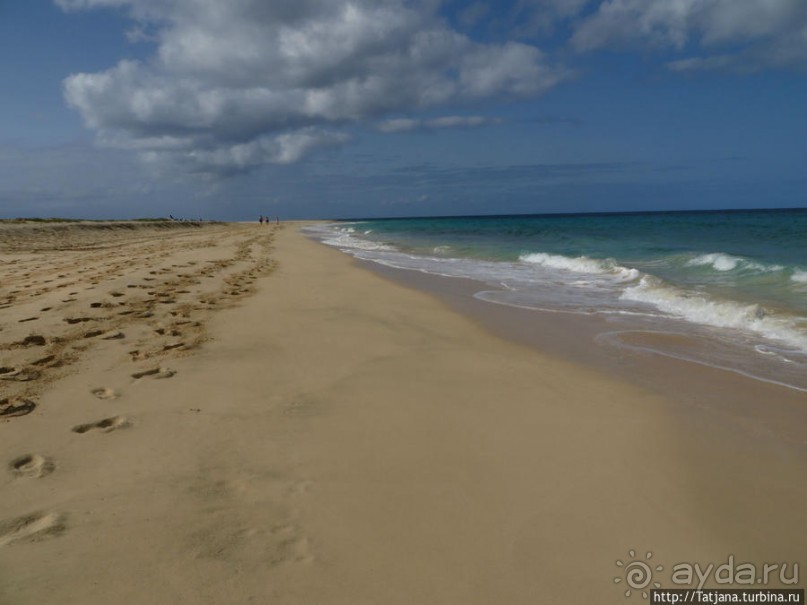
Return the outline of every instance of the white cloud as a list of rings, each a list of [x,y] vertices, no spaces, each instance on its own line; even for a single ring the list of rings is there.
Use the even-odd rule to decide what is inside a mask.
[[[422,121],[418,119],[404,118],[395,118],[393,119],[386,120],[378,124],[377,129],[378,130],[385,133],[393,133],[408,132],[420,129],[422,126]]]
[[[489,118],[478,116],[445,116],[426,121],[427,126],[433,128],[477,127],[480,126],[501,123],[501,119],[495,118]]]
[[[480,116],[445,116],[426,120],[407,118],[396,118],[383,121],[377,125],[377,130],[386,133],[397,133],[417,131],[427,131],[439,129],[456,128],[470,128],[491,125],[502,124],[501,118],[492,118]]]
[[[143,160],[157,168],[179,164],[190,172],[212,175],[227,176],[248,172],[256,167],[268,164],[291,164],[297,162],[306,154],[315,149],[340,146],[350,139],[346,133],[310,129],[277,135],[261,135],[245,143],[227,145],[218,143],[206,146],[201,141],[194,145],[171,145],[173,139],[153,139],[138,141],[138,149]]]
[[[676,60],[669,66],[678,71],[725,69],[748,71],[767,67],[807,69],[807,3],[802,0],[606,0],[600,4],[598,10],[580,23],[576,28],[571,40],[574,47],[581,52],[605,48],[644,48],[684,50],[693,45],[699,45],[709,55]]]
[[[734,57],[729,55],[717,55],[706,58],[697,57],[673,61],[667,64],[671,70],[680,72],[695,71],[703,71],[724,69],[732,65],[734,61]]]
[[[87,125],[99,132],[99,140],[139,150],[149,158],[178,159],[195,170],[222,173],[245,170],[270,162],[290,163],[319,147],[341,144],[349,137],[333,129],[392,114],[493,97],[536,95],[552,87],[567,75],[552,65],[536,47],[520,43],[482,44],[448,27],[427,5],[407,0],[230,0],[56,0],[66,10],[123,6],[134,19],[133,37],[147,30],[158,42],[156,55],[148,62],[122,61],[104,72],[73,74],[64,81],[65,100],[81,113]]]
[[[580,50],[590,50],[604,47],[643,43],[658,46],[672,46],[680,48],[687,42],[693,11],[703,4],[703,0],[609,0],[602,3],[596,13],[584,21],[576,30],[572,39],[573,44]]]

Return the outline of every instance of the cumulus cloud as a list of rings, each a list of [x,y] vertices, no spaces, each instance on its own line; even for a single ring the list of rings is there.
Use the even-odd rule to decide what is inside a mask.
[[[707,54],[671,62],[670,67],[678,71],[729,69],[748,71],[769,67],[807,69],[807,3],[802,0],[606,0],[576,27],[571,42],[578,51],[589,51],[604,48],[646,48],[684,50],[692,46],[700,46]]]
[[[244,173],[265,164],[291,164],[296,162],[313,149],[335,146],[345,143],[349,137],[345,133],[313,130],[306,130],[272,136],[259,136],[245,143],[226,145],[210,145],[206,147],[201,145],[184,145],[178,148],[172,144],[164,145],[162,141],[150,139],[138,142],[141,148],[141,157],[148,163],[158,167],[162,165],[180,163],[189,172],[227,176]]]
[[[381,132],[388,133],[399,133],[417,131],[430,131],[439,129],[454,128],[471,128],[489,125],[502,124],[501,118],[492,118],[480,116],[444,116],[427,120],[411,118],[395,118],[383,121],[378,124],[376,128]]]
[[[55,0],[65,11],[114,6],[128,11],[135,23],[130,35],[138,38],[145,31],[156,41],[156,55],[146,62],[123,61],[103,72],[73,74],[64,81],[65,98],[103,142],[138,150],[150,162],[177,160],[196,172],[223,174],[244,171],[266,163],[291,163],[317,148],[342,144],[350,137],[343,131],[351,124],[395,114],[495,97],[520,97],[540,94],[566,77],[564,70],[553,66],[536,46],[515,42],[499,44],[480,43],[446,26],[429,3],[401,0],[272,0]]]

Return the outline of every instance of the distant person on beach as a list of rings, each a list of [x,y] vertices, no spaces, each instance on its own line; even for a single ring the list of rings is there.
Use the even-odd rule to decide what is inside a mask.
[[[262,224],[264,223],[264,218],[262,214],[259,219],[259,223]]]

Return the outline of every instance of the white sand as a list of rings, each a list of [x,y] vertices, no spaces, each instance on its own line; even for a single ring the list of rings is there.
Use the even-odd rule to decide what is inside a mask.
[[[357,604],[624,603],[623,589],[612,582],[629,550],[654,551],[654,561],[669,565],[679,560],[722,561],[731,553],[748,560],[792,560],[804,552],[804,467],[800,458],[767,456],[716,429],[705,436],[703,418],[619,380],[498,339],[423,293],[408,290],[355,267],[349,258],[303,237],[290,227],[279,230],[269,264],[265,258],[274,228],[248,225],[159,234],[152,242],[105,250],[16,254],[17,265],[4,265],[3,290],[52,288],[63,279],[74,283],[33,297],[21,294],[4,310],[1,339],[7,345],[35,332],[50,339],[44,347],[4,348],[0,365],[26,369],[33,358],[49,351],[73,362],[29,382],[0,382],[12,396],[27,396],[38,405],[31,414],[0,421],[0,455],[7,465],[25,453],[39,455],[4,471],[0,485],[0,603],[228,604],[233,603]],[[149,309],[151,317],[118,316],[117,309]],[[86,315],[112,318],[70,325],[62,320]],[[118,338],[82,337],[91,330],[124,334]],[[162,372],[133,379],[132,374],[160,368]],[[96,300],[115,306],[91,308]]]

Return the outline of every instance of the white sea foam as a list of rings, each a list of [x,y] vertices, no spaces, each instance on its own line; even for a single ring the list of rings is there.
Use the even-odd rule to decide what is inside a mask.
[[[807,327],[803,318],[787,315],[770,313],[758,305],[712,297],[706,293],[675,286],[657,277],[620,265],[612,259],[602,260],[583,256],[574,257],[538,252],[521,254],[518,262],[485,261],[477,259],[449,257],[450,248],[440,246],[433,249],[431,255],[405,254],[392,246],[370,240],[348,225],[333,224],[313,231],[322,241],[362,259],[395,268],[414,270],[442,276],[474,279],[504,289],[484,292],[477,298],[521,307],[589,314],[652,316],[675,318],[705,326],[734,330],[742,339],[763,337],[807,353]],[[690,259],[724,272],[754,264],[738,257],[715,253]],[[793,272],[791,279],[795,282],[807,283],[807,270]]]
[[[360,259],[391,267],[456,278],[467,278],[490,284],[475,295],[478,300],[547,312],[602,316],[612,325],[640,325],[657,329],[661,327],[702,335],[706,342],[719,342],[686,359],[758,377],[766,375],[768,365],[779,384],[802,385],[803,379],[792,379],[807,366],[807,318],[781,310],[772,313],[759,305],[733,300],[731,287],[735,281],[749,285],[743,295],[747,297],[754,287],[782,286],[788,280],[790,295],[807,287],[807,267],[783,267],[721,252],[669,255],[641,260],[641,271],[621,264],[615,260],[581,256],[575,257],[536,251],[522,254],[517,261],[498,261],[459,257],[456,247],[435,243],[422,254],[411,254],[379,240],[379,235],[361,223],[334,223],[304,229],[320,240]],[[705,289],[716,284],[726,298],[718,298]],[[673,282],[681,272],[692,286],[677,285]],[[674,356],[682,353],[660,347],[658,353]],[[750,351],[750,357],[739,356],[738,351]]]
[[[749,260],[744,258],[718,252],[700,255],[687,261],[687,266],[708,266],[717,271],[722,272],[732,271],[736,269],[762,273],[781,271],[785,268],[781,265],[767,265]]]
[[[689,266],[710,266],[718,271],[730,271],[736,268],[742,260],[741,258],[721,253],[712,253],[701,255],[692,259],[686,264]]]
[[[339,248],[345,251],[356,250],[367,250],[390,251],[395,249],[395,247],[354,236],[356,229],[350,226],[341,227],[333,225],[327,225],[322,227],[318,226],[304,228],[304,231],[311,233],[319,237],[323,243]]]
[[[764,376],[764,372],[760,372],[758,366],[749,368],[733,365],[727,365],[718,360],[711,360],[701,357],[659,347],[638,345],[624,342],[619,338],[623,334],[634,332],[634,330],[622,330],[611,332],[606,332],[598,335],[595,339],[599,342],[605,342],[623,348],[642,351],[684,361],[690,362],[720,370],[730,372],[763,382],[780,386],[802,392],[807,392],[807,388],[800,386],[800,374],[787,374],[784,380],[779,380]],[[790,363],[794,363],[793,361],[772,353],[778,360]],[[641,331],[646,333],[654,331]]]
[[[800,363],[795,360],[790,358],[790,356],[799,357],[803,357],[805,352],[795,352],[789,349],[775,348],[768,345],[759,344],[754,346],[755,351],[760,354],[774,357],[783,363],[792,364]]]
[[[703,293],[684,290],[670,285],[657,278],[645,276],[636,284],[626,288],[622,294],[620,299],[645,303],[652,305],[665,313],[699,324],[722,328],[727,328],[749,332],[779,341],[798,348],[803,351],[807,351],[807,332],[799,326],[798,318],[770,314],[757,304],[745,304],[733,301],[715,299]]]
[[[628,281],[636,279],[640,276],[640,272],[635,269],[623,267],[610,260],[593,259],[585,256],[573,257],[544,253],[528,253],[520,256],[519,261],[535,264],[554,269],[559,269],[575,273],[598,274],[615,276],[624,281]]]

